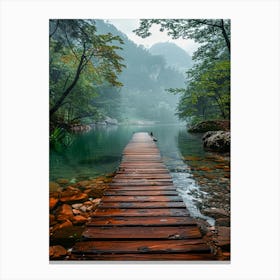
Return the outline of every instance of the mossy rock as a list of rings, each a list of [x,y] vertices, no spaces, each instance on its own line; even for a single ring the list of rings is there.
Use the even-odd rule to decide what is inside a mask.
[[[228,131],[230,128],[230,121],[226,120],[211,120],[207,121],[203,121],[196,124],[188,128],[188,131],[194,133],[202,133],[210,131],[216,131],[221,130]]]

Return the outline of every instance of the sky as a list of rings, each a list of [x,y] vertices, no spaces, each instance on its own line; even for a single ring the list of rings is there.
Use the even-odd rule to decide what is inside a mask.
[[[196,50],[198,45],[192,40],[186,39],[172,39],[169,35],[168,37],[167,32],[160,32],[159,30],[159,26],[157,25],[153,25],[150,31],[152,35],[144,39],[138,36],[134,33],[132,31],[140,26],[139,25],[140,20],[138,19],[108,19],[109,23],[111,23],[118,29],[127,35],[129,39],[133,41],[138,45],[142,45],[147,48],[149,48],[154,44],[160,42],[172,42],[176,44],[180,47],[182,48],[191,55],[192,55],[195,50]]]

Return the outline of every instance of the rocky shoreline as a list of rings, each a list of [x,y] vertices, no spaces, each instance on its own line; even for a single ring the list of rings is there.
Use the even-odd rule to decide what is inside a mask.
[[[220,260],[230,260],[230,163],[229,156],[225,154],[208,153],[207,157],[185,157],[185,160],[190,167],[193,177],[199,185],[199,190],[193,191],[191,194],[197,207],[203,215],[213,218],[216,221],[214,226],[210,225],[206,220],[198,219],[196,220],[204,237]]]
[[[50,182],[49,207],[49,227],[50,243],[49,254],[50,260],[66,260],[70,258],[72,246],[80,239],[85,228],[85,224],[89,221],[90,217],[98,206],[100,202],[104,192],[108,187],[108,185],[111,181],[114,174],[111,174],[106,176],[102,176],[94,179],[81,181],[72,184],[66,179],[59,179],[54,182]]]

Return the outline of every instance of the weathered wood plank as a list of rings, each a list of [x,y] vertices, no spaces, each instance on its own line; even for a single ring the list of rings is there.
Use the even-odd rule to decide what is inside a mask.
[[[82,260],[115,261],[139,261],[143,262],[144,261],[202,261],[211,261],[216,260],[215,256],[211,253],[185,253],[153,254],[144,254],[138,253],[140,254],[93,254],[77,255],[73,254],[70,260]]]
[[[142,192],[149,191],[176,191],[176,188],[173,186],[130,186],[114,185],[112,186],[111,184],[110,189],[111,190],[115,190],[132,191],[144,191]]]
[[[183,226],[196,225],[196,222],[190,217],[172,217],[168,216],[156,217],[98,217],[94,216],[87,224],[87,226]]]
[[[185,209],[186,207],[184,203],[182,202],[101,202],[98,207],[99,209],[106,208],[146,208],[183,208]]]
[[[103,196],[105,197],[101,200],[104,202],[146,202],[171,202],[182,201],[182,198],[178,196]]]
[[[98,241],[80,242],[75,244],[72,251],[73,253],[94,254],[127,254],[150,253],[162,253],[160,254],[169,253],[210,253],[210,248],[200,239],[187,239],[185,240],[154,240],[152,241],[148,240],[120,241]]]
[[[84,232],[82,236],[86,239],[102,239],[100,240],[111,239],[113,240],[118,239],[162,239],[173,240],[180,239],[197,238],[201,238],[201,235],[199,231],[197,226],[190,226],[186,227],[181,226],[175,227],[164,227],[166,226],[158,227],[152,227],[154,226],[146,227],[134,227],[136,226],[130,227],[124,226],[122,227],[88,227]]]
[[[142,217],[146,216],[150,217],[155,216],[157,217],[162,216],[178,216],[180,217],[185,216],[189,216],[189,212],[186,208],[182,209],[183,208],[168,208],[152,209],[146,208],[148,209],[139,208],[141,209],[128,209],[126,208],[114,209],[98,208],[94,213],[95,218],[96,217],[101,216],[106,216],[111,217],[115,216],[126,217],[138,217],[136,216]]]
[[[154,196],[161,195],[159,196],[168,195],[173,195],[177,196],[179,192],[175,191],[164,190],[156,191],[151,190],[143,191],[139,191],[135,190],[131,191],[119,190],[109,190],[105,192],[104,195],[108,196],[108,195],[112,196],[114,195],[121,196],[119,195],[126,196],[147,196]]]

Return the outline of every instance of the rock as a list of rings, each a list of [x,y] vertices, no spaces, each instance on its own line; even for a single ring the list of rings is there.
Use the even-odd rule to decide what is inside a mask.
[[[204,148],[206,149],[218,152],[229,152],[230,150],[230,132],[226,131],[212,131],[204,134],[203,139],[202,137]]]
[[[220,218],[216,219],[216,225],[219,226],[228,226],[226,227],[230,226],[230,218]]]
[[[71,227],[72,226],[72,222],[68,220],[66,220],[66,221],[59,225],[59,227],[60,229],[68,227]]]
[[[87,218],[80,215],[76,215],[78,216],[74,216],[72,219],[73,224],[76,225],[81,225],[87,222]]]
[[[92,204],[94,204],[96,206],[100,204],[101,200],[100,198],[97,198],[92,200]]]
[[[87,207],[86,206],[82,206],[81,208],[80,206],[80,210],[84,212],[88,211],[87,210]]]
[[[56,206],[59,200],[57,198],[51,197],[49,199],[49,206],[50,210],[54,209]]]
[[[92,202],[91,201],[87,201],[83,203],[83,205],[90,206],[92,205]]]
[[[76,204],[72,204],[72,208],[77,209],[78,209],[84,205],[82,203],[78,203]]]
[[[55,216],[52,214],[50,214],[49,217],[49,222],[50,226],[52,226],[56,224],[57,223],[55,219]]]
[[[78,215],[81,214],[81,211],[76,209],[74,209],[72,210],[74,215]]]
[[[101,198],[103,196],[104,192],[104,191],[106,188],[106,186],[101,186],[97,187],[97,185],[95,188],[89,189],[84,192],[87,193],[89,197],[94,198]]]
[[[111,118],[107,116],[106,115],[104,122],[106,125],[118,125],[118,121],[115,119]]]
[[[60,185],[58,183],[54,182],[49,182],[49,188],[50,192],[57,191],[60,187]]]
[[[73,204],[79,202],[83,202],[87,200],[88,199],[88,195],[84,193],[80,193],[70,196],[61,197],[60,200],[60,201],[64,203]]]
[[[74,245],[81,237],[82,233],[84,230],[84,226],[68,226],[70,227],[61,228],[56,230],[50,238],[51,245],[57,245],[61,244],[67,248],[68,248]]]
[[[58,216],[69,217],[73,216],[72,208],[71,206],[67,204],[64,204],[60,207],[59,208],[57,212]]]
[[[49,249],[49,255],[51,259],[58,259],[65,256],[67,253],[66,249],[60,245],[54,245],[56,246],[51,246]]]
[[[221,130],[228,131],[230,128],[230,122],[227,120],[212,120],[210,121],[203,121],[196,124],[188,128],[189,133],[190,132],[197,133],[201,133],[209,131],[214,131]]]
[[[56,181],[59,185],[60,184],[64,185],[69,183],[69,180],[68,179],[60,178],[61,179],[57,179]]]
[[[207,208],[202,210],[203,214],[209,216],[214,217],[215,219],[228,217],[229,215],[224,209],[218,208]]]
[[[92,182],[88,180],[83,180],[85,181],[81,181],[76,184],[77,186],[81,187],[85,187],[92,184]]]
[[[230,251],[230,227],[218,226],[220,227],[216,227],[217,231],[217,236],[214,238],[213,239],[217,246],[221,247],[223,249],[221,250]]]

